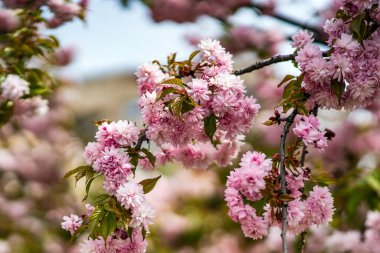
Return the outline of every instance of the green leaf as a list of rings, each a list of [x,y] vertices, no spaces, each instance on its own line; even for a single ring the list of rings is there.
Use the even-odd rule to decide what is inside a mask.
[[[193,101],[190,97],[188,97],[183,101],[182,106],[181,113],[182,115],[193,110],[196,106],[200,106],[198,104]]]
[[[101,235],[105,241],[109,235],[113,233],[117,226],[117,223],[116,218],[114,214],[110,212],[107,212],[102,220],[101,225]]]
[[[185,86],[181,79],[177,78],[170,78],[172,79],[168,79],[160,83],[163,84],[170,84],[177,85],[181,87],[185,87]]]
[[[295,76],[291,75],[286,75],[282,80],[277,86],[278,87],[279,87],[283,84],[295,78]]]
[[[144,227],[142,229],[142,235],[144,241],[146,237],[146,233],[147,233]]]
[[[183,97],[176,97],[171,104],[171,110],[173,114],[182,119],[182,109],[183,103],[185,98]]]
[[[156,101],[160,100],[169,94],[174,93],[179,94],[178,90],[176,88],[172,87],[170,87],[163,89],[163,90],[157,97]]]
[[[8,123],[11,118],[13,114],[13,106],[14,106],[12,101],[8,101],[2,104],[1,103],[0,110],[0,127],[5,124]]]
[[[299,114],[308,116],[309,114],[309,112],[304,104],[301,104],[296,106],[296,110],[297,110]]]
[[[174,54],[171,54],[167,57],[168,65],[170,65],[174,63],[176,58],[177,53],[172,53]]]
[[[89,218],[89,224],[88,222],[89,227],[89,231],[94,232],[95,228],[98,227],[99,223],[99,222],[102,218],[105,212],[103,208],[99,206],[96,206]],[[97,234],[94,235],[97,237]]]
[[[96,173],[92,168],[92,167],[86,171],[86,185],[93,177],[94,179],[94,177]]]
[[[295,198],[291,196],[288,194],[283,194],[279,195],[278,199],[279,199],[285,202],[289,202],[295,199]]]
[[[82,178],[86,176],[87,172],[87,171],[85,168],[84,170],[80,170],[75,176],[75,179],[76,183]]]
[[[263,124],[267,126],[271,126],[275,123],[271,120],[268,120],[263,123]]]
[[[75,174],[81,171],[87,171],[89,166],[91,168],[90,166],[86,165],[83,166],[80,166],[68,172],[64,175],[63,179],[66,179]]]
[[[353,34],[353,37],[359,41],[361,44],[367,35],[367,28],[365,20],[365,14],[364,14],[356,16],[356,17],[351,21],[350,28]]]
[[[150,179],[146,179],[138,183],[141,184],[143,186],[143,190],[145,194],[146,194],[153,190],[157,182],[161,177],[161,175],[155,178]]]
[[[135,170],[138,164],[139,159],[139,155],[137,154],[129,154],[130,158],[130,162],[134,167]]]
[[[103,120],[94,121],[96,120],[92,121],[95,125],[95,126],[99,126],[103,124],[104,122],[108,123],[108,124],[112,122],[111,120],[105,119],[101,119]]]
[[[155,167],[156,158],[148,149],[144,148],[142,148],[141,151],[142,152],[144,153],[153,167]]]
[[[200,50],[197,50],[193,52],[190,54],[188,61],[189,59],[189,62],[191,62],[195,56],[199,54],[200,52]]]
[[[334,93],[337,97],[339,101],[341,100],[342,96],[344,93],[345,89],[345,85],[343,81],[338,81],[337,79],[333,79],[331,82],[331,87]]]
[[[94,204],[97,206],[102,206],[110,200],[111,196],[110,196],[107,194],[102,194],[98,196],[97,196],[94,201]]]
[[[214,142],[213,138],[217,128],[217,117],[213,114],[211,114],[211,115],[205,118],[204,121],[204,127],[206,135],[208,136],[212,143],[213,142]]]
[[[281,96],[285,99],[289,98],[290,97],[292,93],[294,88],[293,84],[296,82],[293,81],[291,82],[285,86],[283,93],[283,96]]]
[[[91,178],[87,181],[86,179],[86,194],[82,201],[82,202],[86,200],[88,197],[89,191],[92,183],[96,177],[93,177]]]

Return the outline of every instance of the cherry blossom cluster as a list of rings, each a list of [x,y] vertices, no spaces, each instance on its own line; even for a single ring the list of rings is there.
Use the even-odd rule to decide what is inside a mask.
[[[298,137],[302,139],[305,145],[309,145],[309,144],[313,145],[316,149],[320,150],[324,150],[325,147],[327,147],[327,139],[323,133],[319,130],[320,125],[319,120],[313,115],[309,115],[311,116],[302,116],[298,123],[296,125],[293,129],[294,134]]]
[[[122,229],[116,229],[111,236],[107,237],[107,240],[100,236],[94,239],[93,238],[89,238],[83,241],[80,245],[80,253],[101,253],[99,252],[116,253],[129,252],[142,253],[146,252],[147,242],[143,237],[141,228],[137,228],[133,230],[131,235],[128,235],[127,230],[120,228]],[[84,220],[76,215],[71,214],[70,217],[64,215],[63,220],[64,220],[61,224],[62,228],[70,232],[72,235],[79,229]],[[92,211],[94,210],[94,207],[88,204],[86,205],[87,211],[87,216],[90,216]]]
[[[14,0],[3,0],[2,2],[7,9],[2,9],[0,12],[0,31],[10,32],[15,30],[20,26],[22,22],[15,11],[12,10],[27,9],[36,10],[42,8],[48,8],[53,15],[46,21],[46,25],[50,28],[55,28],[71,20],[76,17],[83,18],[86,10],[88,7],[88,0],[80,0],[79,2],[75,2],[62,0],[40,0],[36,1]]]
[[[288,194],[286,196],[280,195],[273,200],[270,199],[278,192],[279,186],[277,169],[272,166],[272,161],[266,158],[264,154],[257,152],[249,152],[244,154],[240,162],[240,167],[232,171],[227,181],[227,187],[225,191],[225,199],[229,208],[229,215],[234,222],[239,222],[246,237],[255,239],[259,239],[267,235],[270,226],[277,226],[281,227],[281,213],[280,211],[283,201],[288,202],[287,224],[290,232],[295,233],[299,233],[313,225],[322,225],[331,221],[334,210],[333,201],[330,191],[327,187],[314,186],[307,199],[302,191],[304,187],[304,182],[309,178],[309,172],[303,171],[300,167],[297,174],[288,173],[286,177]],[[265,205],[262,216],[257,213],[260,211],[254,208],[249,204],[263,199],[267,200],[269,203]]]
[[[48,110],[48,101],[40,96],[34,96],[29,98],[25,98],[26,95],[27,97],[30,93],[29,83],[17,75],[10,74],[0,83],[0,103],[6,104],[10,102],[12,104],[15,115],[25,117],[23,116],[28,116],[28,117],[46,114]]]
[[[188,22],[195,21],[198,17],[202,15],[207,15],[222,18],[226,17],[234,12],[238,8],[245,5],[249,4],[250,0],[244,0],[230,1],[226,0],[218,1],[220,0],[202,1],[188,0],[182,1],[174,0],[155,0],[151,2],[151,6],[153,19],[157,22],[167,20],[172,20],[176,22]]]
[[[52,76],[40,66],[46,63],[53,63],[56,65],[64,65],[69,63],[70,57],[65,61],[62,61],[63,58],[69,56],[69,53],[58,52],[59,42],[54,36],[48,36],[41,30],[44,28],[55,28],[76,17],[83,19],[88,4],[88,0],[83,0],[77,3],[72,1],[56,0],[24,1],[26,0],[4,0],[1,5],[0,16],[0,33],[2,37],[0,51],[1,56],[0,77],[0,114],[2,114],[0,125],[25,116],[29,117],[34,115],[45,114],[48,108],[46,98],[57,85]],[[48,9],[53,15],[45,15]],[[52,62],[51,57],[56,57],[56,61]],[[33,64],[29,63],[33,60]]]
[[[283,35],[276,30],[261,30],[257,28],[248,26],[235,26],[229,30],[227,35],[221,38],[221,42],[229,51],[233,53],[242,52],[248,50],[253,50],[257,52],[258,56],[262,58],[274,55],[278,52],[279,43],[283,40]]]
[[[216,148],[209,142],[201,142],[193,144],[189,144],[182,146],[176,147],[170,144],[162,144],[159,148],[154,154],[157,159],[156,162],[156,166],[163,165],[168,162],[175,161],[181,162],[184,167],[191,169],[206,169],[215,163],[219,166],[224,167],[230,165],[233,159],[237,157],[239,151],[241,146],[243,145],[242,136],[233,142],[227,141],[222,141]],[[151,169],[152,167],[150,163],[146,161],[146,168]]]
[[[265,58],[274,55],[278,53],[279,45],[283,39],[283,35],[277,30],[262,30],[253,26],[241,25],[230,27],[227,32],[217,39],[220,40],[222,46],[226,48],[226,50],[234,54],[249,51],[253,51],[257,53],[258,57]],[[195,34],[190,34],[186,36],[186,38],[190,44],[196,46],[202,40],[202,36]]]
[[[103,187],[110,194],[115,194],[118,189],[122,184],[127,182],[127,177],[134,173],[132,172],[133,166],[130,162],[130,158],[124,148],[128,146],[131,146],[137,142],[139,135],[139,131],[133,122],[119,120],[118,122],[103,122],[98,128],[96,135],[97,142],[90,142],[86,147],[83,155],[87,164],[93,167],[96,172],[105,176]]]
[[[90,238],[85,240],[84,242],[80,244],[80,253],[93,253],[91,252],[97,253],[99,252],[116,253],[130,252],[135,253],[146,253],[147,242],[143,239],[142,235],[141,230],[134,230],[132,236],[133,237],[128,237],[127,232],[121,229],[121,230],[116,231],[114,235],[109,237],[105,240],[101,237],[94,239]]]
[[[106,192],[104,204],[114,208],[114,212],[118,216],[111,216],[111,222],[105,216],[98,219],[104,219],[102,226],[107,226],[119,217],[131,231],[132,235],[139,234],[139,236],[127,236],[128,232],[123,228],[119,228],[115,225],[111,231],[109,237],[102,234],[101,238],[93,237],[82,244],[82,252],[102,252],[101,247],[115,247],[115,251],[106,251],[109,252],[145,252],[146,242],[142,239],[142,235],[149,232],[149,225],[153,223],[153,219],[155,216],[155,210],[152,206],[145,198],[145,194],[148,190],[143,189],[143,182],[137,183],[132,181],[138,161],[145,157],[138,153],[140,148],[135,148],[139,140],[140,132],[134,123],[125,120],[121,120],[116,122],[105,121],[99,122],[98,130],[95,135],[97,142],[90,142],[86,147],[83,155],[86,162],[90,167],[85,174],[93,172],[104,177],[103,186]],[[63,217],[62,228],[69,231],[74,234],[82,224],[83,220],[74,215]],[[90,224],[97,216],[102,217],[91,205],[87,205],[88,212],[86,223]],[[100,204],[95,207],[102,213],[106,209]],[[91,184],[90,179],[86,179],[88,189]],[[137,162],[133,162],[133,156],[137,157]],[[125,221],[125,215],[129,218]],[[95,248],[97,251],[90,251]],[[123,217],[122,212],[126,212]],[[122,251],[128,249],[132,251]],[[105,242],[104,238],[108,238]]]
[[[254,98],[245,96],[246,89],[241,78],[232,74],[232,63],[231,54],[227,53],[218,41],[206,39],[200,42],[198,51],[200,55],[199,59],[192,62],[192,58],[186,62],[176,62],[171,64],[182,66],[177,70],[168,65],[164,66],[156,62],[140,66],[136,74],[140,93],[139,105],[144,123],[147,127],[146,136],[161,146],[167,151],[174,148],[173,152],[180,154],[175,157],[187,164],[191,159],[196,157],[204,161],[211,161],[222,152],[230,155],[226,159],[236,153],[236,147],[240,143],[241,135],[248,132],[260,107]],[[216,154],[206,154],[204,147]],[[209,145],[210,140],[214,146],[221,146],[220,150]],[[164,145],[172,146],[172,148],[163,147]]]
[[[311,34],[304,31],[298,32],[293,38],[293,46],[297,48],[297,55],[295,59],[304,75],[304,89],[311,96],[308,102],[312,107],[315,103],[323,107],[336,109],[343,108],[350,109],[371,104],[378,97],[379,83],[380,77],[378,69],[380,57],[380,30],[378,29],[380,22],[380,8],[377,1],[342,1],[340,3],[340,7],[335,17],[327,20],[324,26],[324,30],[328,35],[327,43],[332,48],[327,52],[322,52],[320,48],[316,45],[311,43],[313,40]]]
[[[365,221],[365,230],[361,231],[357,230],[347,230],[343,231],[339,230],[333,230],[329,227],[312,228],[305,250],[306,252],[315,253],[323,252],[332,253],[355,252],[376,253],[380,246],[380,215],[379,211],[368,211]]]

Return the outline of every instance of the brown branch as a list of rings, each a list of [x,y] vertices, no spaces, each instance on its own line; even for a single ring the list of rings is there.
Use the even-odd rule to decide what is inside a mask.
[[[250,66],[233,72],[234,75],[240,75],[248,73],[265,67],[273,64],[283,62],[290,61],[295,59],[296,54],[292,53],[294,54],[282,55],[280,55],[274,56],[268,59],[261,61],[259,61],[254,64]]]
[[[300,240],[299,251],[300,253],[304,253],[305,252],[304,249],[305,251],[306,239],[307,232],[306,230],[304,231],[300,234]]]
[[[289,24],[300,28],[305,29],[313,33],[315,42],[321,43],[322,44],[327,45],[326,42],[327,38],[325,32],[324,34],[323,30],[317,27],[302,23],[297,20],[291,18],[287,16],[277,13],[275,13],[268,11],[266,7],[258,4],[250,3],[252,4],[247,5],[247,7],[253,8],[260,15],[264,15],[269,16],[278,20],[285,22]]]
[[[283,131],[281,135],[280,152],[280,170],[281,190],[282,194],[287,194],[286,183],[286,174],[285,161],[286,139],[287,135],[289,132],[290,127],[293,123],[295,118],[298,113],[296,109],[294,109],[292,113],[286,118],[286,122],[284,126]],[[282,241],[282,253],[287,253],[286,235],[287,225],[287,211],[288,203],[286,202],[285,201],[282,207],[282,229],[281,233]]]
[[[144,141],[148,141],[150,140],[146,137],[146,133],[147,129],[146,128],[142,130],[139,136],[139,138],[135,146],[135,150],[137,151],[140,150]]]

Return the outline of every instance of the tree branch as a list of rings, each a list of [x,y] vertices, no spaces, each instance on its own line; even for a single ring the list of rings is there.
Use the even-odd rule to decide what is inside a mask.
[[[286,139],[287,135],[289,132],[290,127],[293,123],[295,118],[298,113],[296,109],[294,109],[292,113],[286,118],[286,122],[284,126],[283,131],[281,135],[280,152],[280,170],[281,190],[282,194],[287,194],[286,183],[286,172],[285,163]],[[282,251],[283,253],[287,253],[286,231],[287,229],[287,211],[288,203],[286,202],[285,201],[282,207],[282,230],[281,234],[282,240]]]
[[[268,59],[261,61],[259,61],[254,64],[250,66],[233,72],[234,75],[240,75],[248,73],[265,67],[276,63],[289,61],[295,59],[296,54],[292,53],[294,54],[282,55],[280,55],[274,56]]]
[[[137,151],[140,150],[144,141],[149,141],[149,140],[146,136],[146,134],[147,128],[146,128],[142,130],[139,136],[139,138],[135,146],[135,150]]]
[[[326,45],[326,35],[323,31],[317,27],[302,23],[297,20],[291,18],[287,16],[277,13],[272,13],[268,11],[266,7],[258,4],[257,4],[252,3],[247,6],[258,10],[258,15],[266,15],[274,18],[287,23],[294,26],[301,27],[299,28],[305,29],[313,33],[315,42],[317,42]]]
[[[307,231],[303,231],[300,235],[300,240],[299,251],[300,253],[304,253],[306,242]],[[307,147],[304,143],[304,147],[303,145],[300,161],[300,165],[303,169],[305,162],[306,154],[308,153],[307,148]],[[315,105],[311,112],[315,117],[317,116],[319,107],[318,105]]]

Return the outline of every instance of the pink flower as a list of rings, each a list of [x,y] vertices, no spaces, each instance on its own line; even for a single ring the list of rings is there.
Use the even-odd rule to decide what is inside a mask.
[[[311,115],[309,117],[303,116],[302,117],[300,121],[298,122],[293,130],[294,134],[298,137],[299,137],[304,141],[305,145],[312,144],[314,144],[314,147],[319,150],[323,150],[327,145],[327,140],[325,136],[321,133],[319,129],[318,130],[320,124],[318,120],[315,116]]]
[[[247,205],[246,205],[245,209],[247,213],[246,217],[240,220],[242,229],[245,236],[251,238],[255,240],[260,239],[267,235],[268,233],[269,225],[267,221],[263,218],[256,215],[255,209]]]
[[[306,30],[299,30],[297,33],[292,36],[292,38],[293,42],[291,44],[293,47],[298,48],[302,48],[307,45],[313,42],[313,37],[312,33],[311,33]]]
[[[85,206],[86,210],[86,214],[87,216],[91,216],[91,215],[95,208],[94,206],[90,204],[86,204]]]
[[[29,117],[45,115],[49,110],[48,104],[48,100],[41,98],[43,97],[37,96],[35,96],[30,98],[17,100],[15,103],[14,113],[16,116],[23,117]]]
[[[321,50],[320,49],[317,45],[311,44],[307,44],[307,45],[300,49],[295,58],[295,59],[301,68],[304,68],[312,59],[317,58],[321,58],[322,54]]]
[[[70,217],[66,216],[63,217],[63,222],[61,223],[61,227],[65,230],[71,232],[69,233],[74,234],[78,228],[82,225],[83,221],[81,218],[76,215],[72,214],[71,213]]]
[[[331,221],[334,212],[333,199],[331,194],[328,188],[324,187],[314,186],[312,191],[311,191],[309,196],[306,201],[306,216],[310,223],[318,225],[322,225],[327,223]]]
[[[129,226],[133,228],[136,228],[142,226],[148,233],[149,231],[148,225],[153,224],[153,220],[156,214],[155,210],[148,202],[144,201],[138,208],[133,209],[131,220]]]
[[[120,121],[110,123],[104,122],[97,128],[99,129],[96,134],[96,138],[100,144],[102,143],[106,146],[131,146],[138,141],[139,131],[134,123],[124,120],[118,120]]]
[[[199,101],[203,103],[210,99],[211,92],[208,88],[208,83],[206,80],[194,78],[191,82],[187,84],[189,88],[188,90],[188,94],[196,101]]]
[[[1,96],[7,99],[14,100],[14,101],[19,99],[24,95],[29,94],[30,91],[28,82],[22,79],[19,76],[11,74],[6,77],[6,78],[1,84]]]
[[[2,8],[0,11],[0,33],[8,32],[12,32],[17,29],[20,25],[20,20],[18,16],[16,15],[14,11]]]
[[[228,214],[234,222],[239,222],[239,212],[244,209],[244,206],[243,199],[238,190],[234,188],[230,187],[227,187],[225,190],[225,200],[227,203],[227,205],[229,208]]]
[[[269,159],[265,159],[265,155],[261,153],[255,152],[248,152],[243,156],[241,164],[240,162],[241,167],[236,169],[232,172],[228,178],[227,183],[227,187],[232,187],[240,191],[244,196],[253,201],[257,200],[262,199],[261,190],[265,189],[265,181],[264,179],[272,168],[272,164]]]
[[[138,69],[136,73],[137,78],[137,82],[139,86],[139,91],[141,95],[148,91],[151,92],[153,91],[154,87],[168,77],[168,75],[163,73],[160,69],[159,65],[155,63],[149,63],[147,64],[141,65]]]
[[[131,209],[137,208],[142,204],[145,198],[142,186],[133,182],[128,182],[120,186],[116,193],[116,196],[119,202],[127,209],[133,208]]]
[[[297,200],[290,201],[288,206],[287,215],[287,221],[290,229],[298,226],[300,221],[304,218],[305,214],[305,204],[304,202],[299,200],[300,199],[295,199]]]
[[[83,155],[84,159],[88,165],[92,165],[101,155],[102,150],[103,152],[104,147],[100,144],[96,142],[89,142],[85,148],[84,151]]]
[[[365,223],[366,227],[372,229],[379,230],[380,232],[380,212],[376,211],[370,211],[367,213],[367,217]]]
[[[242,96],[242,95],[245,91],[244,81],[238,76],[227,73],[221,73],[210,79],[210,84],[219,90],[224,91],[230,91],[237,95],[237,97]]]
[[[352,70],[352,65],[350,61],[351,60],[344,56],[343,56],[340,54],[333,54],[331,57],[331,61],[332,61],[335,67],[335,73],[333,77],[333,78],[339,80],[337,81],[342,81],[347,78],[346,77]]]
[[[353,54],[361,49],[361,47],[359,43],[355,40],[353,39],[352,35],[344,33],[342,34],[341,34],[340,38],[336,40],[335,45],[334,43],[334,48],[339,50],[343,50],[343,52],[345,52],[349,54]]]

